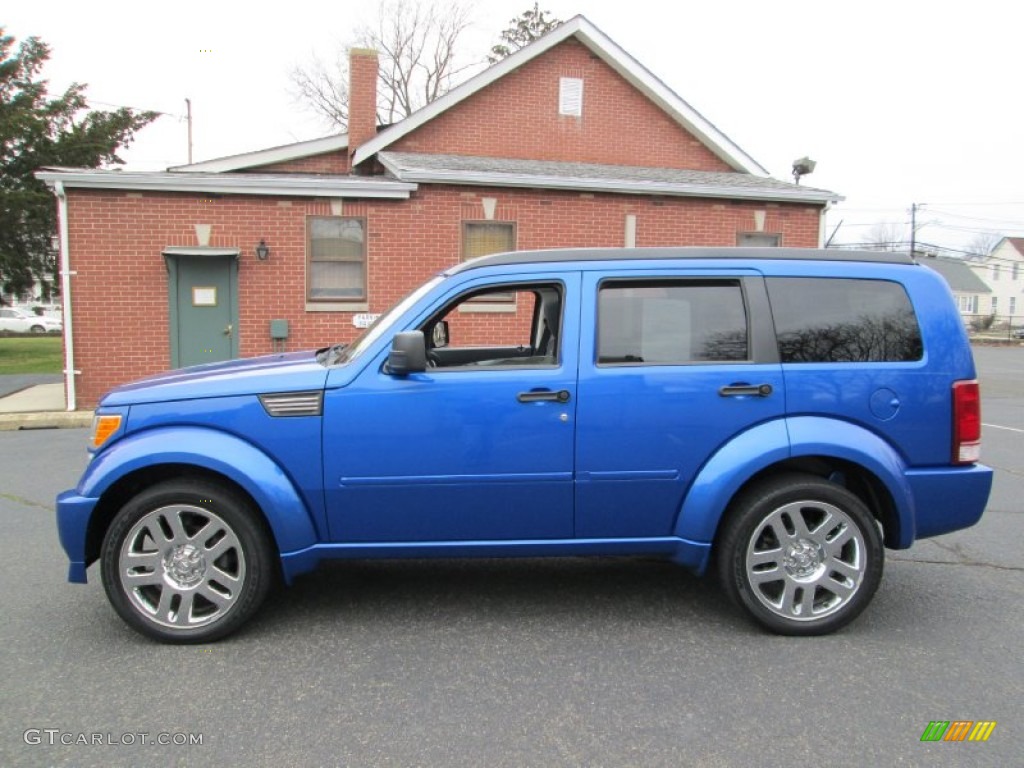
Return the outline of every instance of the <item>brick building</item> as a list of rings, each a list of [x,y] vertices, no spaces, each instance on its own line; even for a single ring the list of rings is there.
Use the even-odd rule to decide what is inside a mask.
[[[169,368],[234,357],[315,347],[352,338],[359,328],[427,277],[467,257],[500,250],[570,246],[753,245],[819,246],[825,209],[839,198],[833,193],[776,180],[702,116],[582,16],[575,18],[404,120],[381,128],[375,122],[377,59],[373,51],[351,51],[350,126],[345,134],[148,173],[78,169],[45,169],[37,175],[54,189],[60,211],[66,354],[68,409],[93,406],[106,388]]]

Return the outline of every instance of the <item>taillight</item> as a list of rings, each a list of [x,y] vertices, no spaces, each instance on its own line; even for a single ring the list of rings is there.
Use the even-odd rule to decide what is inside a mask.
[[[968,464],[976,462],[980,459],[981,435],[981,415],[979,386],[977,380],[954,381],[952,392],[953,398],[953,433],[952,460],[954,464]]]

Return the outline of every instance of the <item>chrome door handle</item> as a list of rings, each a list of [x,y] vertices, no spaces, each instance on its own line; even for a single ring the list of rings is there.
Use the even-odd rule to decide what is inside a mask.
[[[223,334],[227,336],[231,336],[233,331],[233,324],[228,324],[225,328],[223,332]]]
[[[517,395],[517,400],[521,403],[526,403],[550,401],[562,403],[567,403],[571,396],[568,390],[553,391],[547,390],[534,390],[527,392],[522,392]]]
[[[718,394],[723,397],[753,396],[762,397],[766,397],[772,394],[773,390],[772,384],[767,384],[755,385],[737,384],[721,387]]]

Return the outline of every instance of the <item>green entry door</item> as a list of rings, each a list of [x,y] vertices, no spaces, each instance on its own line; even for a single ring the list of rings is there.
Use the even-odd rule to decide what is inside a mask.
[[[234,359],[238,355],[237,332],[237,261],[234,257],[212,256],[182,256],[171,257],[168,261],[171,283],[171,354],[173,368]]]

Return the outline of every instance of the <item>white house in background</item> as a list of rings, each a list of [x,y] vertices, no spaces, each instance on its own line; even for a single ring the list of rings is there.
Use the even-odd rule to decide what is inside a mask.
[[[915,252],[916,256],[921,263],[938,272],[945,278],[952,291],[961,314],[967,322],[975,316],[984,314],[983,308],[988,307],[991,291],[965,260],[943,257]]]
[[[1024,237],[1004,237],[988,255],[972,257],[968,262],[971,268],[990,289],[990,293],[982,301],[977,312],[986,315],[996,315],[996,324],[1024,325]]]

